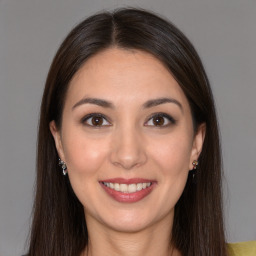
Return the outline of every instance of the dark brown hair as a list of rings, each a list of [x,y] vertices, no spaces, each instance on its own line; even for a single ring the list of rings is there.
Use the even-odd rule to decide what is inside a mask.
[[[61,125],[62,112],[68,87],[73,76],[90,57],[110,47],[143,50],[155,56],[166,66],[179,84],[187,98],[191,108],[195,132],[199,124],[206,123],[206,134],[202,152],[199,159],[200,166],[194,179],[190,173],[183,193],[175,207],[174,225],[172,235],[172,241],[184,256],[226,256],[226,250],[223,226],[221,183],[221,159],[218,130],[214,103],[208,79],[198,55],[191,43],[173,24],[148,11],[129,8],[100,13],[86,19],[73,29],[61,45],[52,63],[47,79],[42,102],[38,137],[36,193],[34,207],[34,215],[30,238],[29,255],[66,256],[77,256],[87,247],[88,237],[83,207],[72,190],[68,177],[64,177],[58,165],[58,156],[52,136],[49,129],[49,123],[54,119],[59,129]]]

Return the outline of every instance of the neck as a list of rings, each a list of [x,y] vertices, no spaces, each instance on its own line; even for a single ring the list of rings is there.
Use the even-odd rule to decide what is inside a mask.
[[[155,224],[154,226],[148,227],[142,230],[134,232],[122,232],[114,230],[104,226],[96,221],[91,220],[87,220],[87,224],[89,239],[88,245],[85,251],[82,256],[121,256],[140,256],[144,255],[151,256],[182,256],[172,245],[170,241],[171,240],[172,218],[170,217],[162,220]]]

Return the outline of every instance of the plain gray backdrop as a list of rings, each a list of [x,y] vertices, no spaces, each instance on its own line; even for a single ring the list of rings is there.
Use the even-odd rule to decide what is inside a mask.
[[[35,168],[36,138],[40,101],[46,76],[52,59],[60,43],[71,29],[85,17],[103,9],[111,10],[117,7],[130,6],[147,8],[167,17],[185,33],[195,46],[201,57],[212,85],[213,92],[215,96],[221,131],[223,150],[224,170],[226,178],[224,182],[224,200],[226,225],[228,241],[234,241],[256,240],[256,98],[256,0],[131,0],[127,1],[117,0],[0,0],[0,159],[0,256],[7,256],[21,255],[24,251],[24,246],[30,224],[30,216],[32,205]]]

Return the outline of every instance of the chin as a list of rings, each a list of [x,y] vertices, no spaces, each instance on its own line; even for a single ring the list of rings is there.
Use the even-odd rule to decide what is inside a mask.
[[[158,213],[157,211],[152,211],[152,209],[147,209],[143,209],[131,210],[118,210],[113,214],[106,215],[101,218],[100,222],[106,227],[110,229],[114,230],[118,232],[129,233],[134,233],[139,232],[154,226],[160,222],[167,223],[171,225],[173,213],[172,211]]]
[[[108,227],[109,228],[118,232],[127,233],[134,233],[139,232],[145,229],[149,226],[150,226],[150,222],[147,222],[141,219],[135,219],[128,221],[129,220],[116,221],[113,223],[107,223]]]

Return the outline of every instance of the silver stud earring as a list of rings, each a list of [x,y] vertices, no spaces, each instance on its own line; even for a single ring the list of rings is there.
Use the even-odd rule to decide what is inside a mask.
[[[61,166],[64,177],[67,173],[67,167],[65,162],[60,159],[59,160],[59,166]]]

